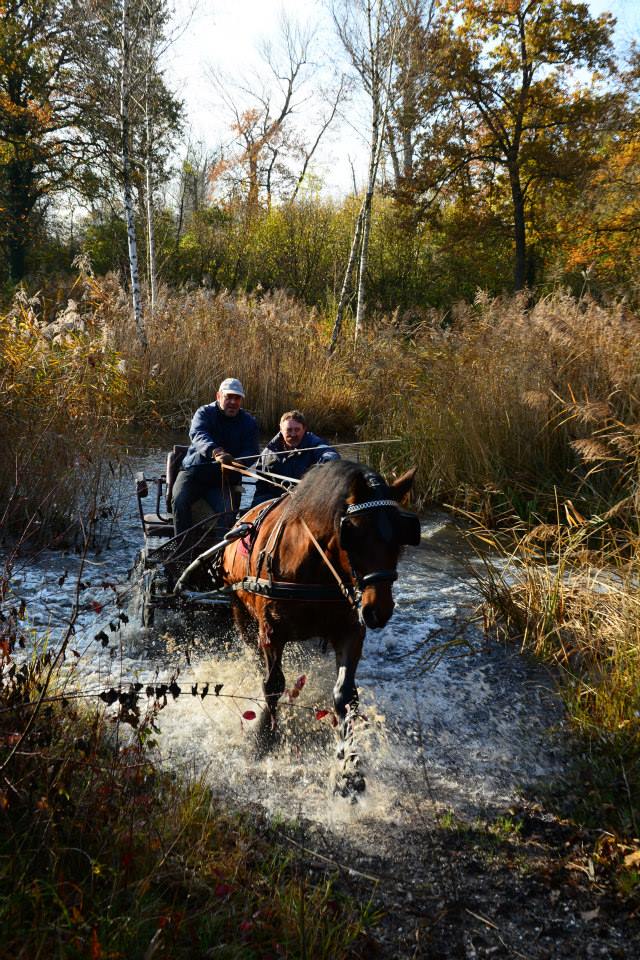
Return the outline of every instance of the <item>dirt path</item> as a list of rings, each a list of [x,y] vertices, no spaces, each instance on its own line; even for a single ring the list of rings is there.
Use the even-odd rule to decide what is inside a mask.
[[[366,943],[353,955],[393,960],[424,958],[435,960],[472,960],[476,958],[522,958],[528,960],[554,960],[558,958],[636,958],[640,953],[640,919],[630,903],[614,889],[609,875],[589,856],[596,838],[554,818],[537,806],[514,808],[502,819],[432,823],[416,814],[415,827],[387,825],[382,831],[372,823],[353,839],[347,830],[339,839],[335,833],[308,823],[277,828],[275,839],[293,848],[311,877],[326,873],[338,879],[339,887],[363,903],[370,902],[382,915]]]

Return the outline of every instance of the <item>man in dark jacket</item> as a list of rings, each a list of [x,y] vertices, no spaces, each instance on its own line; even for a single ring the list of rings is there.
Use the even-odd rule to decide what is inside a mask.
[[[265,447],[256,466],[259,471],[297,480],[301,478],[310,467],[340,458],[338,452],[324,440],[307,429],[305,417],[299,410],[284,412],[280,420],[280,431]],[[281,489],[268,482],[261,480],[256,483],[252,507],[280,495]]]
[[[241,407],[245,394],[240,380],[228,377],[220,385],[215,402],[200,407],[194,415],[189,432],[191,443],[175,482],[172,499],[175,533],[182,533],[192,525],[191,506],[197,499],[205,499],[216,513],[222,514],[218,523],[219,532],[224,533],[232,524],[239,505],[239,495],[237,491],[238,475],[228,470],[223,470],[221,465],[243,457],[247,465],[260,453],[257,421]]]

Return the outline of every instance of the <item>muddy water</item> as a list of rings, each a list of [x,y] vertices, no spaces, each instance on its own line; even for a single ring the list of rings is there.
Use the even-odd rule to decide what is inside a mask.
[[[115,514],[103,520],[110,534],[109,546],[82,559],[76,553],[52,553],[15,565],[13,582],[16,599],[26,599],[29,622],[41,633],[46,628],[53,648],[64,634],[79,579],[80,609],[72,641],[73,681],[87,694],[133,680],[162,682],[176,675],[183,694],[158,714],[158,749],[165,762],[205,775],[215,788],[239,800],[261,804],[276,815],[301,816],[329,827],[345,822],[364,825],[407,824],[445,809],[470,817],[504,807],[517,799],[524,788],[556,774],[562,763],[552,730],[561,724],[561,708],[544,673],[512,650],[486,645],[470,618],[477,600],[474,590],[474,562],[446,513],[424,515],[421,547],[406,549],[394,590],[397,606],[391,622],[382,631],[369,631],[358,675],[362,715],[357,738],[367,780],[367,791],[354,806],[331,794],[330,779],[335,743],[329,717],[317,720],[316,711],[331,708],[335,672],[332,656],[312,642],[287,649],[284,664],[288,690],[302,674],[307,680],[298,699],[282,698],[280,745],[268,759],[255,758],[251,721],[241,715],[260,706],[261,674],[255,651],[242,646],[224,614],[213,624],[205,619],[189,625],[172,616],[159,617],[154,629],[141,629],[136,618],[136,589],[130,585],[129,623],[119,621],[115,593],[141,544],[132,477],[141,466],[149,477],[163,470],[160,451],[133,461],[114,481]],[[191,696],[195,684],[222,685],[219,696]]]

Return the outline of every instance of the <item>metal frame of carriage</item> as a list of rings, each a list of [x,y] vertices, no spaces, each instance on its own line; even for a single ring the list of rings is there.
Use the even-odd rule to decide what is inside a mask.
[[[211,512],[195,523],[185,534],[175,537],[171,510],[173,486],[189,446],[176,444],[168,454],[165,473],[157,477],[147,477],[141,472],[135,475],[135,488],[138,511],[145,540],[130,576],[137,584],[141,594],[141,624],[146,627],[153,626],[156,610],[193,611],[211,611],[230,607],[232,592],[225,588],[210,588],[215,581],[215,559],[229,540],[221,538],[216,526],[217,515]],[[173,587],[194,559],[207,553],[211,553],[200,566],[197,577],[177,594]],[[153,489],[154,512],[145,512],[145,502]]]

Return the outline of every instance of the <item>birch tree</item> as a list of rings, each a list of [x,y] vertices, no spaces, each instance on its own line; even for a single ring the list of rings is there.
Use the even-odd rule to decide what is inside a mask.
[[[144,350],[148,347],[143,319],[137,248],[131,177],[130,142],[130,129],[129,118],[131,91],[130,86],[130,26],[129,21],[130,7],[129,0],[122,0],[121,14],[120,57],[120,114],[121,136],[121,163],[124,210],[127,234],[133,316],[139,342]]]
[[[398,18],[396,6],[384,4],[384,0],[342,0],[341,6],[334,5],[332,10],[335,27],[341,42],[368,98],[370,107],[369,158],[365,193],[355,227],[329,348],[330,354],[335,349],[340,333],[354,269],[358,262],[357,287],[357,300],[354,335],[356,342],[364,327],[366,308],[366,282],[372,207],[388,109],[390,85],[398,34]]]
[[[167,88],[161,73],[162,55],[171,41],[165,35],[168,13],[165,0],[114,0],[114,6],[94,0],[87,7],[92,12],[94,32],[101,42],[88,49],[86,68],[92,75],[91,89],[95,115],[94,137],[101,147],[103,177],[99,189],[113,203],[114,184],[119,192],[126,225],[133,323],[140,346],[147,347],[141,287],[137,231],[137,219],[142,219],[146,226],[148,273],[152,304],[155,297],[155,255],[153,197],[158,179],[167,176],[167,165],[172,135],[179,130],[181,105]]]

